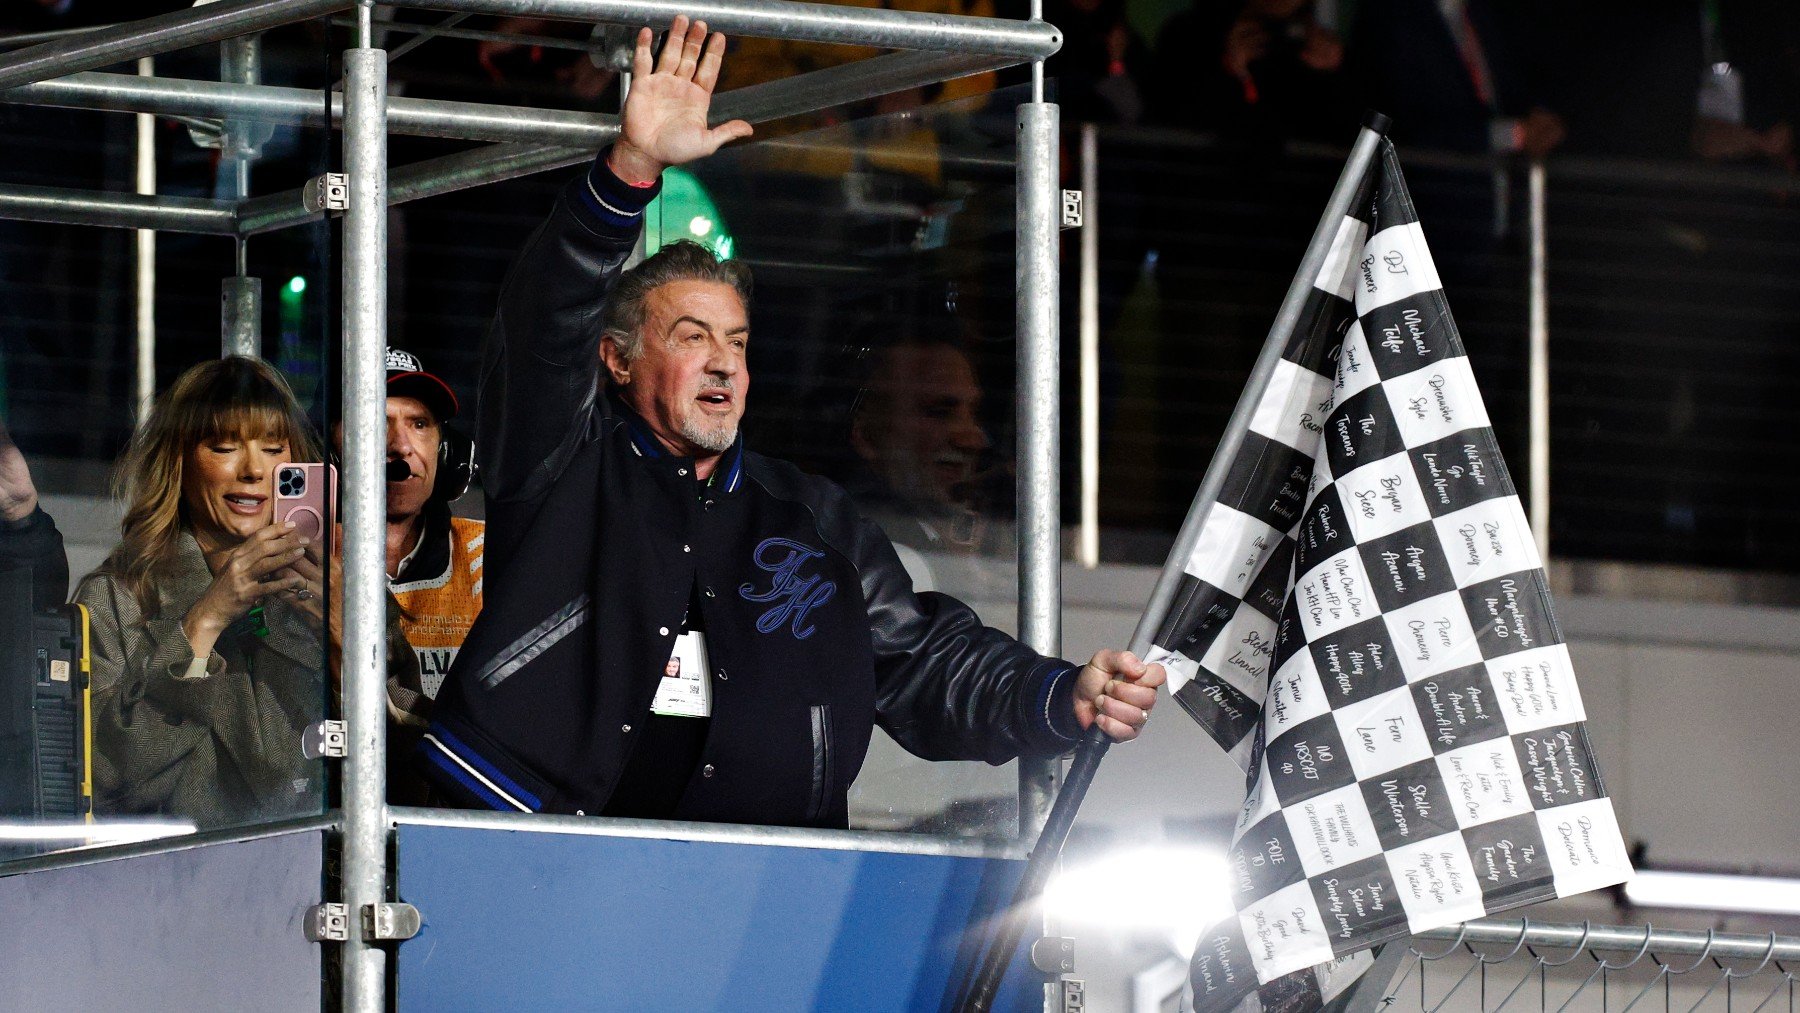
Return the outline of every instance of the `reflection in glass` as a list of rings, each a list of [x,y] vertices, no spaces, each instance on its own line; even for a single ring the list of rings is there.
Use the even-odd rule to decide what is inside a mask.
[[[1015,617],[1013,428],[1014,406],[1014,108],[1024,95],[1013,89],[920,108],[917,95],[890,96],[871,105],[881,113],[802,133],[759,128],[759,139],[688,167],[713,201],[719,228],[728,228],[734,250],[757,274],[752,357],[759,392],[746,422],[757,449],[838,481],[892,540],[918,591],[944,591],[972,605],[986,623],[1009,629]],[[1010,766],[923,761],[878,733],[850,796],[852,827],[962,836],[1009,836],[1017,823],[1016,778]],[[685,237],[697,215],[666,209],[647,213],[648,245]]]
[[[78,586],[74,600],[88,610],[91,625],[95,808],[97,814],[167,814],[191,819],[201,828],[299,814],[323,807],[323,764],[305,758],[297,746],[305,727],[317,719],[322,686],[323,571],[325,539],[308,539],[274,521],[273,478],[280,464],[319,459],[319,446],[284,379],[263,361],[235,357],[206,362],[189,369],[158,400],[121,462],[119,486],[126,504],[121,540],[102,566]]]
[[[144,247],[126,230],[0,220],[0,666],[0,859],[90,845],[112,844],[322,811],[328,796],[325,768],[302,755],[300,731],[333,713],[325,647],[330,586],[321,556],[283,566],[309,587],[307,599],[271,587],[254,606],[217,619],[213,643],[182,627],[236,541],[257,536],[269,521],[268,467],[255,482],[229,468],[209,478],[197,455],[231,444],[265,451],[268,437],[304,461],[324,419],[331,277],[330,226],[323,221],[247,239],[164,232]],[[0,104],[0,184],[128,193],[152,178],[155,195],[229,201],[293,188],[332,165],[337,139],[318,129],[144,116],[150,144],[138,146],[139,116]],[[317,90],[322,109],[341,43],[316,22],[280,27],[247,40],[159,55],[139,71],[169,78],[251,81]],[[268,363],[245,369],[221,364],[221,286],[239,278],[260,282],[260,299],[236,302]],[[31,27],[79,27],[112,12],[65,4],[0,14],[0,36]],[[140,388],[191,408],[184,426],[138,429]],[[195,364],[227,372],[209,400],[192,398]],[[109,477],[123,453],[132,492],[113,497]]]

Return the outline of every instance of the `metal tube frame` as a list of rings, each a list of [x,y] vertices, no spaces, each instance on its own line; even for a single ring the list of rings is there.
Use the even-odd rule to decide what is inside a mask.
[[[386,952],[360,936],[361,912],[387,898],[390,815],[385,798],[385,605],[380,478],[387,206],[397,202],[563,165],[586,158],[617,131],[616,118],[587,114],[387,98],[385,53],[373,47],[370,7],[347,0],[221,0],[205,6],[60,38],[0,55],[0,88],[19,89],[1,100],[132,112],[325,125],[341,119],[350,196],[343,241],[344,331],[344,617],[342,671],[349,750],[343,766],[342,899],[352,910],[353,935],[343,954],[343,1009],[380,1010],[386,996]],[[906,50],[718,96],[717,118],[774,119],[1032,59],[1033,101],[1019,109],[1019,417],[1021,438],[1020,627],[1023,640],[1048,655],[1060,652],[1060,530],[1058,464],[1057,108],[1042,101],[1043,62],[1063,41],[1034,1],[1031,21],[941,16],[780,0],[428,0],[418,6],[455,12],[528,15],[632,25],[662,23],[683,12],[731,33]],[[184,82],[82,73],[159,52],[228,39],[355,7],[359,45],[345,54],[346,78],[342,104],[330,108],[312,91],[230,83]],[[313,218],[293,213],[297,195],[279,194],[233,202],[0,187],[0,214],[64,223],[117,225],[242,237]],[[409,167],[389,177],[385,144],[390,130],[510,142]],[[1060,764],[1021,763],[1021,839],[1035,835],[1053,798]],[[456,815],[401,813],[411,820],[458,821]],[[858,834],[886,851],[898,843]]]
[[[254,357],[261,355],[261,279],[239,274],[223,278],[221,282],[221,355]],[[238,243],[242,250],[242,239]]]
[[[133,416],[134,424],[141,424],[148,416],[155,390],[155,318],[156,230],[146,228],[135,231],[134,333],[135,337]],[[139,114],[135,121],[135,191],[138,196],[153,197],[156,190],[156,153],[154,116]],[[143,78],[154,77],[154,60],[151,56],[138,60],[137,73]]]
[[[343,763],[342,899],[351,912],[351,933],[343,948],[343,1009],[355,1011],[382,1010],[386,993],[386,950],[363,937],[361,911],[386,900],[388,881],[386,803],[386,599],[383,478],[387,277],[387,209],[386,52],[366,47],[346,51],[344,161],[350,191],[343,229],[343,473],[341,480],[344,525],[343,636],[341,671],[349,748]]]
[[[444,11],[536,16],[560,20],[633,26],[666,25],[679,13],[704,21],[713,30],[735,35],[910,50],[923,50],[1012,57],[1016,60],[1040,60],[1054,54],[1062,43],[1061,33],[1038,19],[1026,21],[958,15],[928,14],[878,8],[845,7],[788,0],[479,0],[413,0],[407,6]]]
[[[1054,104],[1034,102],[1019,106],[1016,210],[1017,374],[1016,378],[1018,555],[1018,626],[1021,642],[1042,654],[1055,657],[1061,652],[1060,573],[1061,568],[1058,295],[1058,245],[1060,198],[1057,174],[1058,110]],[[1057,761],[1019,760],[1020,803],[1019,833],[1022,838],[1035,837],[1042,827],[1055,794],[1059,770]]]
[[[1098,271],[1098,175],[1097,130],[1094,123],[1083,123],[1080,132],[1080,178],[1083,218],[1079,239],[1079,362],[1080,516],[1076,550],[1076,561],[1086,569],[1095,569],[1100,563],[1099,517],[1100,432],[1099,427],[1099,339],[1100,323]]]
[[[605,837],[678,840],[957,857],[968,857],[1017,860],[1025,857],[1022,843],[1014,841],[930,837],[916,834],[746,825],[729,825],[686,822],[403,807],[392,807],[388,811],[390,825],[419,825]]]
[[[56,39],[0,56],[0,88],[6,88],[240,36],[350,8],[353,0],[218,0],[212,3]]]
[[[617,135],[616,115],[400,98],[388,99],[391,133],[466,139],[530,141],[498,144],[422,162],[393,171],[389,202],[393,204],[579,163]],[[324,127],[328,116],[317,92],[301,89],[91,73],[14,89],[0,95],[0,101],[142,113],[244,119]],[[714,121],[742,118],[758,123],[1011,65],[1012,58],[904,51],[720,94],[714,104]],[[306,211],[298,189],[251,198],[238,203],[184,199],[173,203],[144,205],[139,213],[154,217],[159,229],[245,237],[321,219],[324,215]],[[71,224],[114,224],[95,212],[116,201],[111,195],[0,186],[0,215]],[[330,120],[342,121],[342,97],[333,96]],[[127,226],[144,219],[118,220]]]
[[[1550,413],[1548,293],[1548,268],[1546,234],[1546,171],[1542,159],[1533,159],[1528,168],[1528,198],[1527,231],[1529,259],[1528,298],[1528,370],[1530,525],[1535,535],[1540,558],[1547,566],[1549,561]]]

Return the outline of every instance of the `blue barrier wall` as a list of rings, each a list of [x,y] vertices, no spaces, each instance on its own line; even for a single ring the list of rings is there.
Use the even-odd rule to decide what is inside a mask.
[[[803,847],[403,825],[398,828],[399,895],[422,911],[423,930],[399,948],[398,1009],[419,1011],[582,1010],[782,1010],[931,1011],[945,1009],[970,961],[959,950],[969,918],[1003,903],[1024,867],[1016,860]],[[1042,975],[1018,959],[996,1010],[1040,1011]]]
[[[20,874],[0,878],[0,1010],[38,1013],[128,1011],[300,1011],[315,1013],[321,1008],[321,947],[305,940],[301,916],[321,898],[322,833],[316,830]]]

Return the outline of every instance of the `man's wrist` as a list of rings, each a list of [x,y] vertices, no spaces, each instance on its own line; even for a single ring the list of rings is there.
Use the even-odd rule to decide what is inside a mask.
[[[641,227],[643,210],[661,193],[660,180],[647,187],[636,186],[624,179],[613,166],[610,149],[593,162],[585,178],[576,183],[573,194],[577,206],[590,227],[621,238],[631,234]]]
[[[665,166],[648,156],[627,141],[621,140],[613,145],[606,154],[605,162],[609,171],[622,182],[637,189],[646,189],[656,185]]]

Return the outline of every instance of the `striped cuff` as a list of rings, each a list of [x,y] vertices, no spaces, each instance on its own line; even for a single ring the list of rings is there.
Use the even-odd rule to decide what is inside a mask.
[[[1035,712],[1040,722],[1057,738],[1073,743],[1081,738],[1081,730],[1074,712],[1074,695],[1079,668],[1063,662],[1059,667],[1052,669],[1041,681],[1037,690]]]
[[[578,195],[576,205],[592,225],[605,231],[624,232],[634,230],[640,226],[644,208],[661,193],[661,179],[649,187],[635,187],[617,177],[607,165],[610,147],[601,152],[576,190]]]

